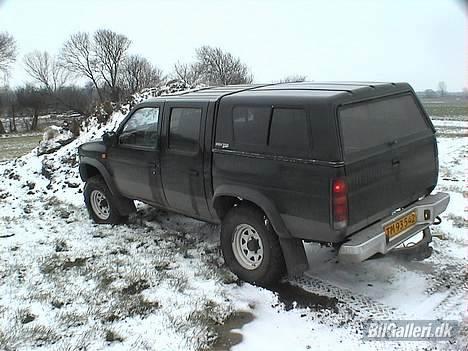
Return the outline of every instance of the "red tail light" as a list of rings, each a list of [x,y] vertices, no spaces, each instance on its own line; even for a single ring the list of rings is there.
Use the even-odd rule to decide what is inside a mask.
[[[348,223],[348,209],[347,186],[345,180],[341,178],[336,178],[332,183],[332,201],[333,221],[333,225],[334,229],[342,229],[346,227]]]

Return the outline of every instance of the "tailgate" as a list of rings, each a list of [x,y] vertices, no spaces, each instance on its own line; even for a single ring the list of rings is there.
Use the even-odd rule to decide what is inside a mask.
[[[405,206],[431,191],[437,182],[438,167],[436,142],[432,125],[412,94],[406,93],[347,105],[339,109],[339,120],[348,189],[349,226],[347,233],[351,233],[383,217],[390,215],[395,209]]]

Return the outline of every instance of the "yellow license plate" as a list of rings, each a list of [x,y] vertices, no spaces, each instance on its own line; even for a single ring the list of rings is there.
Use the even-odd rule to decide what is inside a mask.
[[[394,238],[404,231],[410,228],[416,224],[417,220],[417,218],[416,211],[414,211],[389,224],[384,227],[384,230],[387,237],[390,240]]]

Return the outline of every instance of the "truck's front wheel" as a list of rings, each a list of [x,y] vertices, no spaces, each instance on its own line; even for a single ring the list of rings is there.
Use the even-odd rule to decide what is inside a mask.
[[[276,234],[263,213],[255,207],[242,205],[233,208],[223,219],[221,231],[221,245],[225,261],[229,268],[242,280],[261,286],[268,286],[274,284],[281,278],[285,271],[285,267],[284,260],[278,238]]]
[[[127,217],[120,215],[116,206],[113,198],[107,186],[101,177],[93,177],[88,179],[84,188],[84,198],[86,206],[91,217],[96,223],[111,224],[118,224],[124,222]]]

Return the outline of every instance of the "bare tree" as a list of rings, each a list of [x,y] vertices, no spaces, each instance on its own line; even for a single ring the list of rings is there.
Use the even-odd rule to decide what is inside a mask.
[[[94,50],[93,44],[88,33],[80,32],[79,33],[73,34],[65,43],[62,49],[60,57],[61,64],[74,74],[85,77],[91,80],[101,102],[105,101],[100,87],[99,80],[100,80],[97,59]]]
[[[140,91],[145,88],[156,87],[160,85],[163,78],[163,75],[161,70],[151,64],[147,59],[137,55],[133,55],[126,58],[123,64],[120,77],[122,87],[130,94]]]
[[[2,32],[4,33],[0,33],[0,72],[7,73],[10,66],[16,59],[16,43],[13,37],[7,32]]]
[[[427,98],[433,98],[437,96],[436,92],[432,89],[426,89],[424,92],[424,96]]]
[[[60,65],[56,59],[56,58],[50,55],[46,52],[35,51],[25,56],[24,61],[26,68],[26,72],[38,83],[48,90],[51,94],[55,93],[65,85],[69,79],[69,72],[65,70],[64,66]]]
[[[444,97],[447,93],[447,86],[445,82],[443,81],[442,81],[438,83],[438,90],[441,97]]]
[[[202,78],[202,73],[200,69],[200,66],[195,63],[193,64],[181,63],[177,62],[179,63],[174,64],[174,78],[184,83],[189,86],[194,86],[201,82]]]
[[[9,116],[9,132],[16,132],[17,130],[16,121],[16,117],[17,101],[15,92],[8,87],[0,89],[0,109],[5,115]]]
[[[57,100],[60,102],[61,106],[74,111],[84,116],[91,115],[93,108],[92,104],[93,98],[93,89],[89,89],[81,87],[73,86],[67,86],[57,91]]]
[[[119,75],[122,64],[126,57],[127,52],[131,42],[126,36],[117,33],[110,30],[102,29],[96,31],[94,35],[95,51],[99,72],[105,83],[111,92],[111,100],[116,101],[119,99],[120,91],[118,84]]]
[[[33,116],[30,129],[33,130],[38,130],[38,122],[39,112],[44,108],[47,100],[43,98],[46,93],[43,89],[38,89],[29,85],[25,87],[17,89],[16,92],[17,99],[20,106],[28,108],[32,110]]]
[[[299,82],[303,82],[306,80],[307,76],[303,75],[289,75],[291,76],[287,76],[279,81],[281,82],[279,83],[286,83]]]
[[[234,56],[229,52],[225,52],[221,49],[208,46],[202,46],[196,50],[197,64],[202,74],[204,82],[208,84],[221,85],[237,84],[252,83],[253,78],[247,66],[241,62],[239,58]]]

